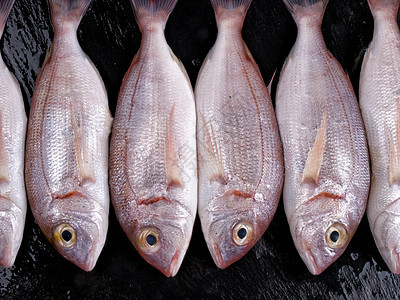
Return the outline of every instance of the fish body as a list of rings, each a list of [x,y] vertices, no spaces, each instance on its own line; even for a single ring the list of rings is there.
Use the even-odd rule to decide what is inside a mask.
[[[29,202],[36,221],[46,237],[63,256],[88,272],[94,267],[105,242],[108,225],[109,201],[108,178],[108,146],[112,120],[108,105],[107,96],[104,85],[97,70],[79,46],[76,33],[80,20],[91,0],[49,0],[54,31],[54,37],[51,50],[43,65],[36,82],[29,118],[26,151],[26,184]]]
[[[199,74],[195,90],[197,114],[199,177],[199,214],[205,239],[214,261],[218,267],[225,268],[245,255],[262,236],[274,216],[280,198],[283,181],[283,154],[276,120],[270,96],[257,65],[244,42],[241,35],[243,22],[251,0],[230,1],[212,0],[218,27],[218,36],[214,46],[206,58]]]
[[[363,124],[355,95],[348,77],[338,62],[327,49],[322,36],[321,24],[328,0],[283,0],[296,21],[298,29],[297,39],[286,61],[281,74],[276,97],[276,112],[284,150],[285,178],[283,197],[285,211],[296,248],[311,273],[319,274],[340,256],[344,251],[355,232],[364,213],[367,201],[370,180],[368,152]]]
[[[0,264],[8,269],[13,265],[21,243],[23,235],[27,205],[26,195],[24,181],[24,161],[26,126],[27,120],[21,91],[17,81],[7,68],[1,56],[0,57]],[[6,20],[15,0],[6,0],[0,2],[0,38],[3,32]]]
[[[110,161],[110,183],[112,199],[118,220],[130,240],[141,256],[149,263],[167,276],[176,276],[190,242],[197,206],[196,118],[194,97],[190,82],[185,70],[166,42],[164,32],[166,22],[175,5],[178,0],[132,0],[138,24],[142,33],[141,46],[124,78],[119,95],[112,135]]]
[[[360,105],[366,129],[371,158],[372,178],[367,210],[368,220],[377,246],[382,256],[392,272],[400,274],[400,136],[400,33],[397,21],[397,14],[400,1],[396,0],[368,0],[374,19],[375,25],[373,39],[364,58],[360,79]]]

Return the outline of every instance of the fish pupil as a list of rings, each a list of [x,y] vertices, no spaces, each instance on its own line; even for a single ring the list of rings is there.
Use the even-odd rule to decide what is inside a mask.
[[[245,238],[247,234],[247,230],[244,228],[242,228],[238,230],[237,234],[240,239],[244,239]]]
[[[72,233],[70,231],[66,230],[65,229],[62,233],[62,237],[64,241],[69,242],[72,238]]]
[[[330,234],[330,238],[332,242],[336,243],[339,239],[339,233],[338,231],[334,231]]]
[[[157,238],[152,234],[150,234],[146,236],[146,241],[148,245],[153,246],[157,243]]]

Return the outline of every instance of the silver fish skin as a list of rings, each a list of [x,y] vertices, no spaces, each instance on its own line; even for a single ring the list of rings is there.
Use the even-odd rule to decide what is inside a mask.
[[[368,220],[377,246],[382,256],[392,272],[398,274],[400,273],[400,133],[400,33],[397,21],[397,14],[400,0],[368,0],[374,19],[374,32],[373,39],[364,58],[360,79],[360,104],[367,134],[371,158],[372,175],[371,186],[367,210]]]
[[[212,0],[218,27],[218,36],[215,44],[205,60],[199,74],[195,90],[197,114],[199,177],[199,214],[205,239],[214,261],[219,268],[225,268],[245,255],[263,235],[270,223],[278,206],[283,183],[283,153],[276,120],[270,96],[257,65],[242,38],[241,32],[244,19],[252,0]]]
[[[76,33],[80,21],[91,0],[49,0],[54,31],[54,37],[51,50],[43,65],[37,80],[32,101],[28,129],[26,149],[26,184],[29,202],[36,221],[44,234],[60,254],[84,270],[89,271],[93,269],[104,245],[108,226],[109,201],[108,178],[108,146],[112,120],[108,105],[107,96],[104,85],[97,70],[79,46]]]
[[[285,181],[283,193],[284,206],[293,239],[298,252],[312,274],[316,275],[321,273],[343,253],[354,234],[365,211],[370,182],[369,159],[363,123],[357,101],[349,79],[338,62],[327,49],[322,36],[321,25],[328,0],[284,0],[298,27],[297,39],[286,61],[281,74],[276,97],[276,112],[284,150],[285,172]]]
[[[27,121],[22,94],[19,85],[14,77],[7,68],[1,56],[0,57],[0,264],[7,269],[13,265],[21,243],[23,235],[27,205],[24,178],[24,160],[26,128]],[[15,0],[7,0],[0,3],[0,37],[1,37],[9,13]]]
[[[175,276],[181,265],[190,241],[196,214],[197,202],[196,114],[193,91],[188,77],[183,67],[167,44],[164,34],[165,23],[178,0],[133,0],[132,2],[142,35],[141,46],[124,78],[119,95],[112,135],[110,161],[110,183],[112,200],[118,220],[131,242],[143,258],[167,277]]]

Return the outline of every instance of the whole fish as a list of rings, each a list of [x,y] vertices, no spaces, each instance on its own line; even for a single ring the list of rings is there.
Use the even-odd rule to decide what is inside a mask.
[[[23,235],[27,205],[26,195],[24,181],[24,161],[26,126],[27,120],[22,96],[19,85],[14,77],[7,68],[0,54],[0,264],[8,269],[13,265],[21,243]],[[2,36],[8,15],[13,5],[14,0],[2,0],[0,3],[0,37]]]
[[[270,96],[257,65],[242,38],[241,32],[246,13],[252,0],[211,0],[216,16],[218,28],[218,36],[214,46],[206,58],[198,77],[195,93],[197,112],[199,176],[199,214],[205,239],[214,261],[218,267],[225,268],[245,255],[262,236],[273,218],[280,198],[283,181],[283,154],[276,120]]]
[[[45,236],[54,246],[60,254],[84,270],[89,271],[93,269],[105,242],[108,225],[109,199],[108,180],[108,145],[112,119],[108,106],[107,96],[104,85],[97,70],[79,46],[76,31],[80,21],[91,0],[49,0],[54,31],[54,37],[51,50],[43,66],[37,79],[31,106],[26,147],[26,185],[30,204],[34,217]]]
[[[374,19],[375,25],[373,39],[365,56],[360,77],[360,105],[365,124],[371,157],[372,175],[371,188],[367,211],[370,227],[379,250],[382,256],[392,272],[400,274],[400,129],[400,33],[397,21],[397,16],[400,0],[368,0]]]
[[[321,24],[328,0],[283,0],[298,26],[297,39],[286,61],[281,74],[276,97],[276,105],[277,117],[284,150],[285,168],[285,181],[283,195],[285,211],[296,248],[311,273],[315,275],[320,274],[342,254],[353,236],[365,211],[370,180],[368,152],[363,124],[357,101],[349,79],[338,62],[326,48],[321,31]]]
[[[194,96],[186,71],[167,44],[164,34],[165,23],[178,0],[132,0],[138,24],[142,33],[141,46],[124,78],[118,99],[114,125],[112,133],[110,164],[110,183],[112,199],[118,220],[133,245],[145,260],[167,276],[175,276],[179,269],[191,239],[197,204],[196,120]]]

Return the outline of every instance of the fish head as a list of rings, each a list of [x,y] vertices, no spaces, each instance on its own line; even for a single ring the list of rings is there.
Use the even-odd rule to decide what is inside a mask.
[[[189,211],[185,208],[176,202],[165,199],[153,203],[139,205],[135,214],[134,223],[124,227],[125,232],[141,256],[151,265],[168,277],[172,277],[176,275],[181,265],[190,241],[192,233],[194,220]],[[121,224],[127,224],[122,221]]]
[[[25,218],[25,212],[9,199],[0,196],[0,265],[6,268],[9,268],[13,265],[21,243],[24,224]]]
[[[95,201],[78,192],[75,191],[61,197],[57,197],[52,200],[46,213],[44,222],[40,222],[42,231],[45,233],[47,238],[61,255],[81,268],[86,271],[91,271],[94,267],[104,245],[108,226],[108,212]]]
[[[397,199],[382,212],[377,216],[374,223],[370,224],[371,226],[376,244],[384,260],[388,266],[391,271],[396,274],[400,274],[400,199]]]
[[[202,229],[210,252],[216,265],[222,269],[227,267],[241,258],[251,249],[264,233],[268,226],[277,208],[267,207],[265,205],[267,201],[255,201],[255,196],[250,193],[244,193],[237,191],[230,191],[221,196],[211,201],[209,206],[204,209],[208,210],[201,213]]]
[[[343,253],[350,241],[356,229],[361,218],[355,220],[346,208],[347,206],[347,201],[341,197],[327,193],[320,193],[298,207],[289,220],[290,227],[295,245],[301,257],[309,270],[313,275],[317,275],[321,273],[337,259]]]

